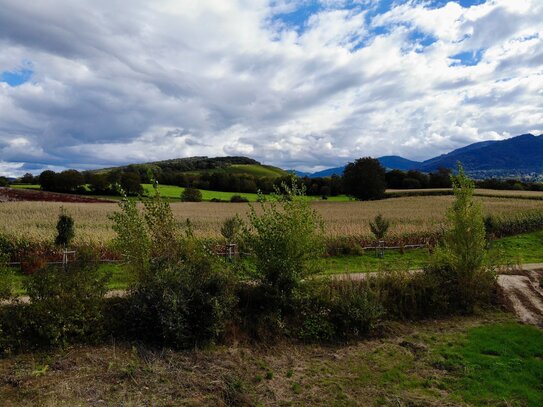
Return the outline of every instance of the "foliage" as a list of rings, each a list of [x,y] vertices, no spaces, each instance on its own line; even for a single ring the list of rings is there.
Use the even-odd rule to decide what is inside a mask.
[[[228,243],[232,243],[238,240],[242,229],[243,223],[239,216],[234,216],[236,217],[231,217],[226,219],[221,227],[221,235],[225,238]]]
[[[99,339],[102,333],[103,300],[106,290],[107,276],[100,275],[98,271],[97,262],[80,252],[78,262],[70,263],[63,269],[55,267],[49,267],[39,270],[23,282],[30,300],[25,317],[25,322],[28,327],[28,341],[36,345],[53,346],[63,346],[77,342],[87,342]]]
[[[13,295],[13,280],[12,276],[13,272],[7,265],[8,259],[9,261],[8,255],[4,253],[0,250],[0,302],[11,299]]]
[[[275,201],[265,203],[261,201],[259,211],[251,204],[249,214],[250,228],[245,228],[244,239],[249,246],[255,259],[256,277],[263,286],[270,301],[270,309],[283,309],[291,302],[293,293],[303,279],[319,270],[319,260],[324,251],[322,235],[323,225],[320,217],[303,197],[303,190],[299,189],[293,181],[292,185],[283,184],[283,193],[276,195]]]
[[[186,348],[202,345],[217,340],[224,328],[225,322],[230,316],[234,302],[233,291],[233,281],[227,269],[219,268],[214,257],[205,251],[200,242],[193,237],[189,236],[181,243],[180,262],[154,263],[146,277],[139,280],[129,299],[130,307],[128,315],[129,329],[135,337],[157,344],[172,346],[178,348]]]
[[[354,162],[347,165],[344,170],[343,177],[343,187],[345,193],[360,200],[366,200],[379,199],[383,197],[386,189],[385,169],[381,165],[379,161],[370,157],[367,157],[358,159]]]
[[[365,282],[347,279],[334,281],[322,281],[307,283],[302,289],[298,291],[296,307],[297,315],[295,329],[299,337],[305,340],[318,341],[341,340],[363,336],[376,328],[384,314],[384,310],[377,296]]]
[[[72,217],[67,213],[65,209],[61,207],[61,211],[59,215],[56,227],[57,231],[57,235],[55,239],[55,245],[67,247],[73,239],[75,234],[74,227],[74,221]]]
[[[109,218],[113,221],[112,229],[116,232],[117,236],[114,240],[114,246],[121,254],[132,271],[137,274],[144,274],[149,270],[151,255],[151,239],[148,233],[145,220],[138,210],[136,201],[127,199],[125,196],[119,203],[120,211],[112,213]]]
[[[144,201],[144,217],[151,244],[151,254],[155,261],[173,260],[177,259],[179,247],[179,234],[171,208],[168,202],[162,199],[157,185],[155,184],[155,193],[153,197]]]
[[[185,188],[181,194],[181,201],[186,202],[201,202],[202,200],[202,194],[200,190],[195,188]]]
[[[447,215],[448,225],[443,238],[443,244],[436,250],[433,263],[427,268],[426,272],[438,278],[440,286],[448,291],[449,306],[456,311],[465,312],[472,312],[475,305],[480,302],[487,302],[491,297],[495,287],[495,273],[493,268],[486,266],[487,254],[486,250],[485,225],[481,205],[473,200],[474,183],[465,174],[461,164],[458,164],[458,175],[452,177],[453,188],[455,200]]]
[[[373,234],[377,240],[381,240],[385,237],[391,223],[386,219],[380,213],[373,219],[375,220],[369,222],[370,229]]]
[[[249,200],[245,197],[238,195],[232,195],[231,199],[230,197],[230,202],[235,203],[240,203],[249,202]]]

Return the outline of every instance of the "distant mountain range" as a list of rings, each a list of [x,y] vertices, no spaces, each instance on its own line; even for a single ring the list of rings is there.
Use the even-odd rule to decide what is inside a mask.
[[[447,168],[455,168],[457,162],[460,161],[469,175],[475,178],[485,178],[496,177],[500,178],[517,177],[532,179],[543,179],[543,135],[523,134],[509,139],[498,141],[485,141],[471,144],[448,153],[420,162],[409,160],[399,156],[385,156],[377,158],[386,169],[398,169],[403,171],[412,170],[417,170],[425,172],[432,172],[442,167]],[[310,174],[306,173],[297,173],[301,176],[324,177],[343,174],[344,166],[324,170]]]

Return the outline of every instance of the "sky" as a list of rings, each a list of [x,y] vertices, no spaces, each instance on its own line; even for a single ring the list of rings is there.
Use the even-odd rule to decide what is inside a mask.
[[[480,140],[498,140],[525,133],[543,134],[543,0],[404,1],[396,0],[152,0],[46,0],[42,1],[0,0],[0,175],[17,176],[27,172],[38,174],[45,169],[86,169],[199,155],[214,156],[241,155],[284,168],[311,171],[334,167],[364,156],[398,155],[421,161]]]

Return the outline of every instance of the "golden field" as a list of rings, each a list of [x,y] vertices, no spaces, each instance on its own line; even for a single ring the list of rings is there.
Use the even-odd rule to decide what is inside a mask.
[[[453,196],[416,196],[365,202],[316,202],[311,204],[323,217],[327,235],[331,237],[338,236],[369,236],[368,222],[380,212],[391,221],[390,233],[392,236],[437,231],[443,222],[446,211],[453,201]],[[84,241],[107,242],[115,236],[108,215],[118,209],[117,204],[34,202],[2,202],[0,206],[0,232],[38,240],[52,240],[56,233],[55,226],[60,207],[64,207],[74,218],[76,229],[76,240]],[[204,202],[200,203],[172,203],[173,212],[180,225],[184,224],[187,218],[191,220],[196,234],[200,236],[215,237],[220,235],[220,225],[226,218],[239,214],[243,216],[248,210],[247,204],[218,203]],[[486,214],[510,216],[516,213],[543,209],[543,201],[523,199],[487,197],[476,197],[482,204]]]

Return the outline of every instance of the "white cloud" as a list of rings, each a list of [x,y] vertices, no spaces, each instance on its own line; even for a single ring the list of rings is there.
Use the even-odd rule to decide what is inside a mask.
[[[359,156],[397,154],[417,159],[427,158],[474,141],[501,138],[530,131],[543,132],[543,3],[537,0],[492,0],[466,9],[452,1],[441,7],[429,7],[426,2],[407,1],[378,16],[369,17],[375,2],[321,1],[321,6],[302,22],[302,31],[276,19],[277,15],[307,6],[308,2],[251,0],[153,1],[84,1],[50,0],[36,4],[11,0],[0,0],[0,72],[16,70],[29,61],[34,72],[30,81],[16,88],[0,82],[0,171],[25,171],[17,162],[35,163],[36,170],[49,166],[78,168],[197,155],[246,154],[265,162],[287,167],[310,168],[337,165]],[[480,59],[474,67],[457,63],[451,57],[479,51]],[[24,138],[26,147],[15,145]]]

